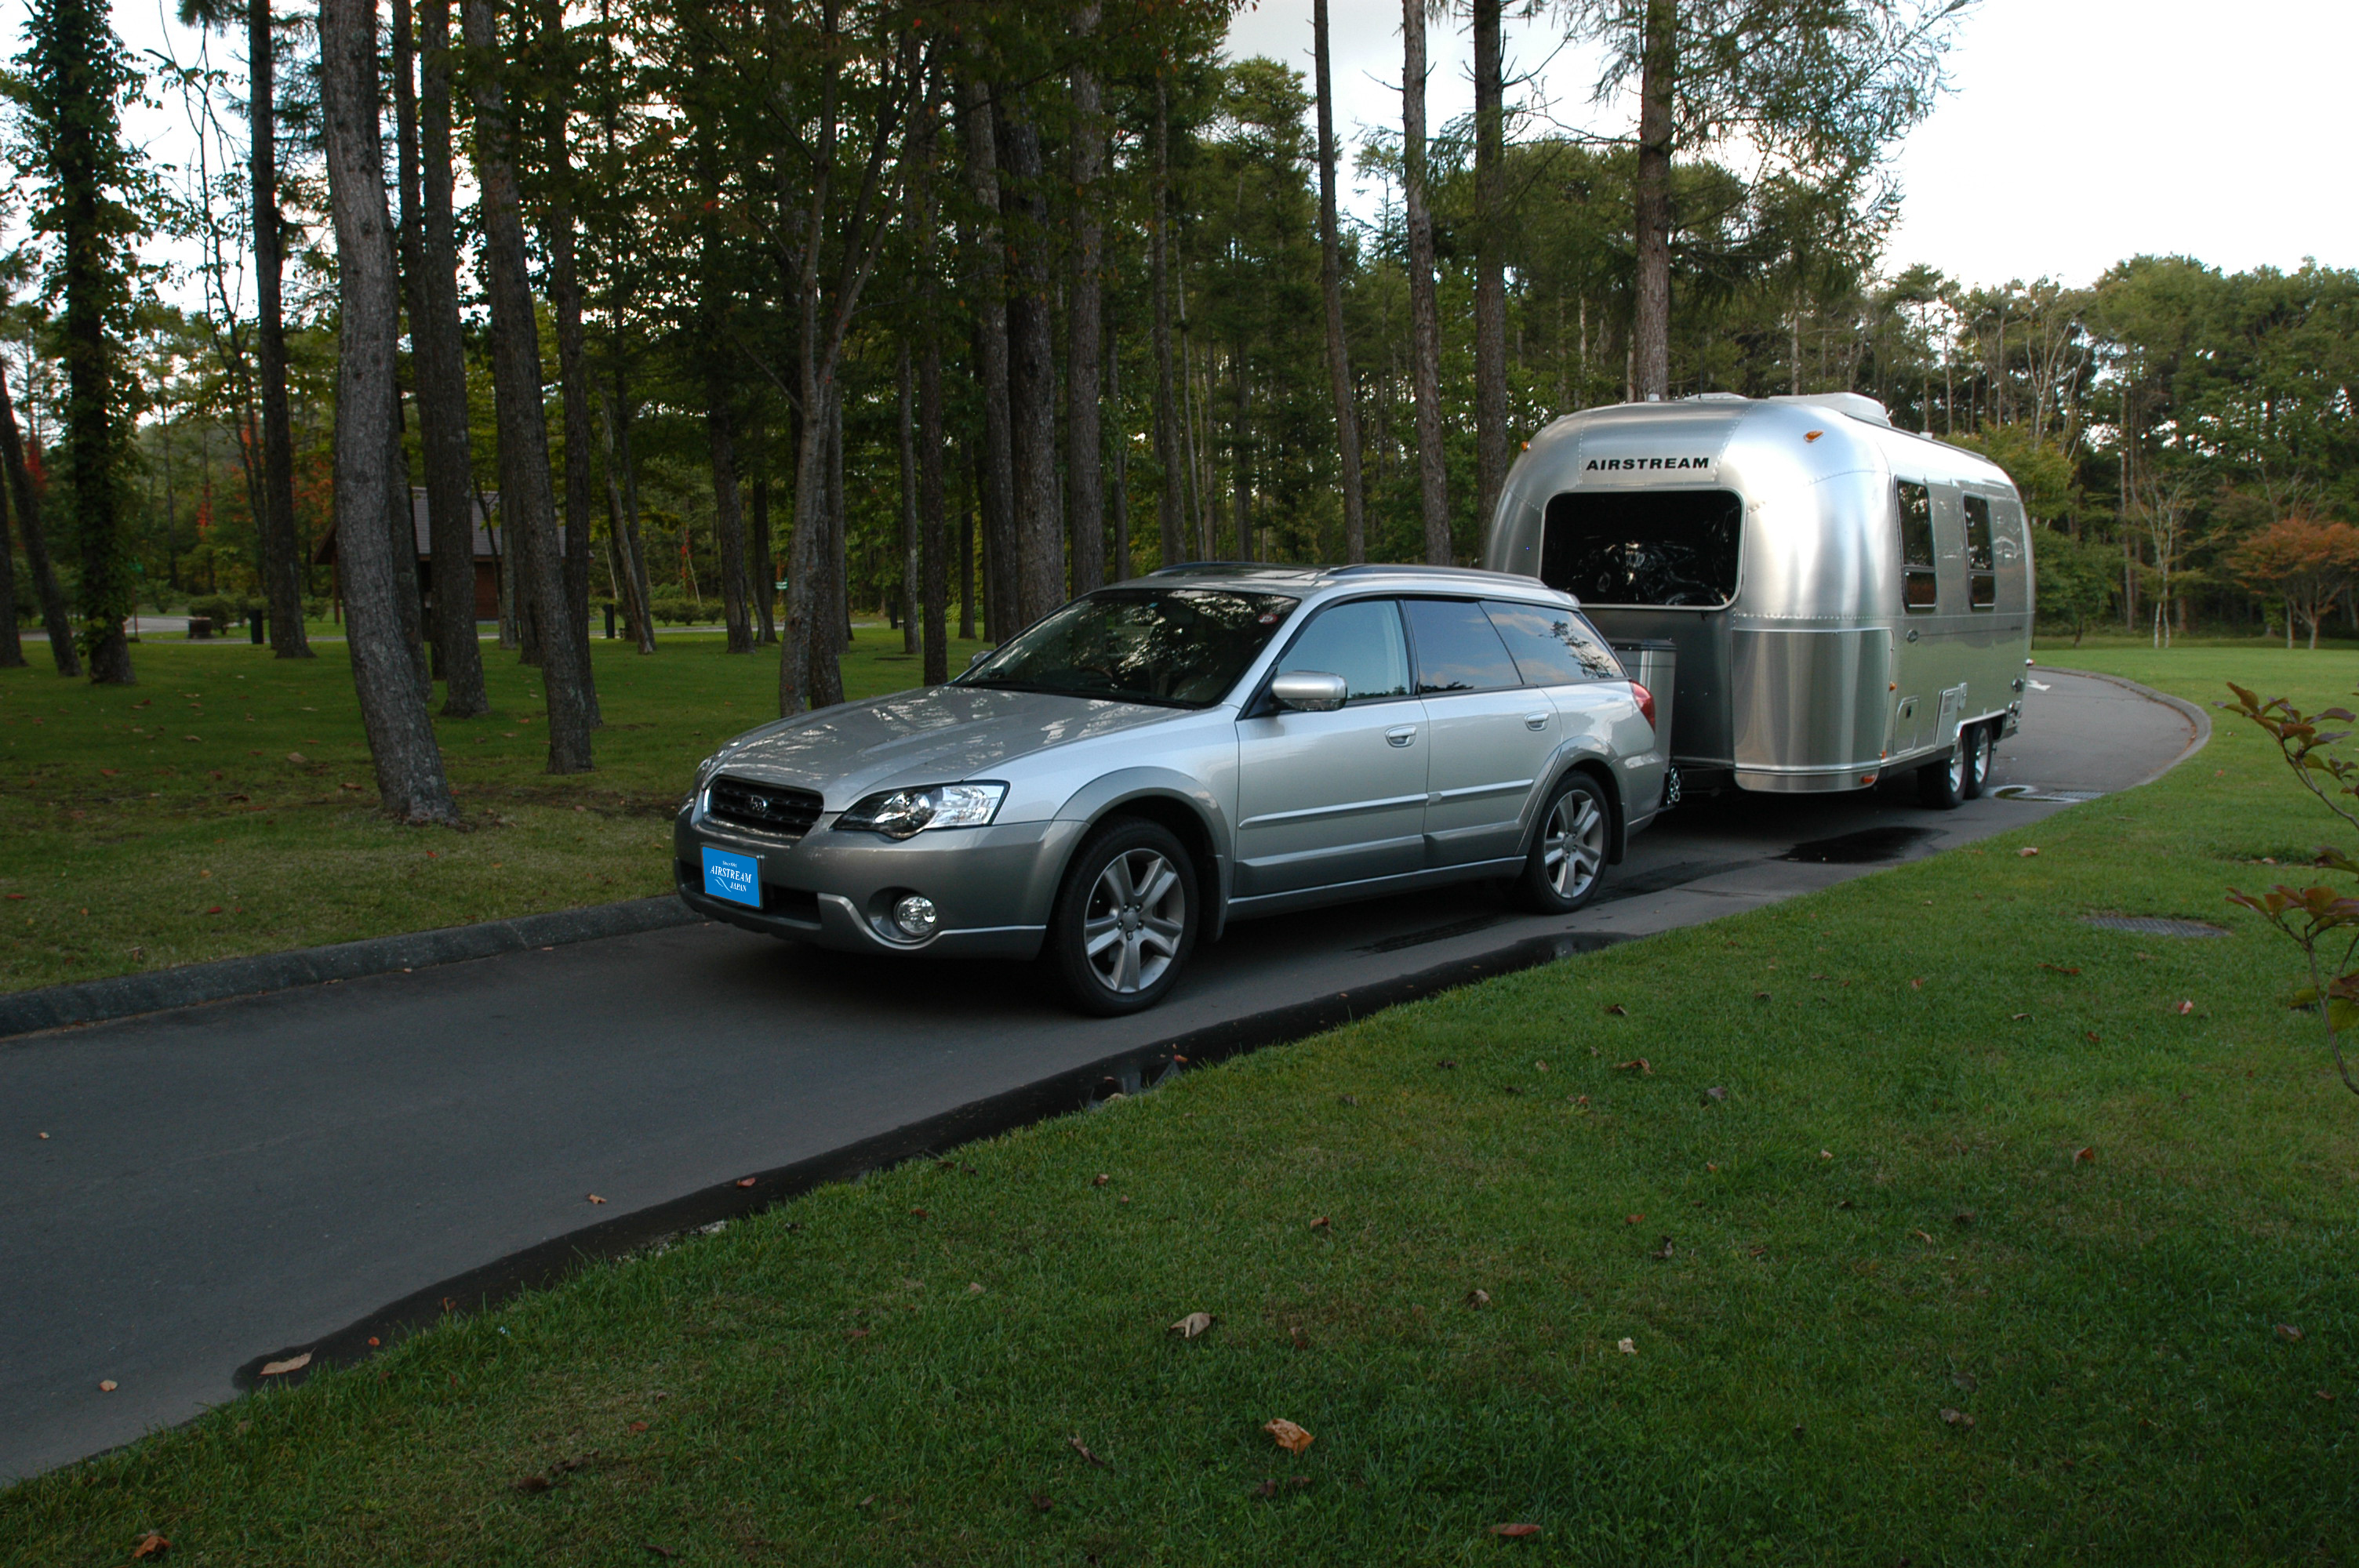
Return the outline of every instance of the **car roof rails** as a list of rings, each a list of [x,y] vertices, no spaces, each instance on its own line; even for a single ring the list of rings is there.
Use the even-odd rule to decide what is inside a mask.
[[[1462,577],[1493,580],[1514,574],[1504,574],[1484,568],[1451,566],[1429,566],[1411,563],[1364,563],[1331,568],[1334,576],[1400,575],[1440,577]]]

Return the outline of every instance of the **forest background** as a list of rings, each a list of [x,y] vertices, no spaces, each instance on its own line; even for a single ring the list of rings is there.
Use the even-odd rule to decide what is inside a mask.
[[[1860,391],[1905,426],[1985,451],[2015,477],[2038,524],[2041,608],[2052,629],[2283,636],[2359,633],[2352,388],[2359,276],[2327,266],[2226,273],[2185,256],[2130,256],[2089,285],[1958,280],[1885,254],[1899,205],[1886,158],[1934,100],[1962,6],[1756,0],[1590,0],[1539,12],[1607,61],[1596,127],[1571,128],[1504,70],[1497,0],[1386,15],[1404,47],[1401,122],[1340,146],[1316,71],[1221,53],[1230,9],[1213,0],[1046,6],[548,0],[326,0],[318,12],[186,0],[212,41],[202,60],[134,59],[90,0],[38,0],[7,87],[16,186],[0,313],[0,440],[10,466],[0,654],[132,677],[114,624],[135,605],[260,618],[289,658],[347,599],[382,794],[398,816],[445,814],[417,751],[428,701],[462,715],[483,701],[471,595],[408,570],[413,485],[458,561],[478,507],[493,524],[500,644],[546,673],[552,770],[588,767],[598,710],[582,649],[605,604],[647,653],[661,622],[721,622],[733,652],[777,649],[782,712],[839,698],[842,630],[854,615],[891,620],[938,681],[951,634],[1002,635],[1076,592],[1180,558],[1471,560],[1512,450],[1560,413],[1635,396]],[[1428,27],[1473,32],[1476,112],[1428,130],[1421,100]],[[118,116],[137,97],[184,115],[197,156],[168,168],[124,147]],[[1372,219],[1333,201],[1341,161],[1384,191]]]

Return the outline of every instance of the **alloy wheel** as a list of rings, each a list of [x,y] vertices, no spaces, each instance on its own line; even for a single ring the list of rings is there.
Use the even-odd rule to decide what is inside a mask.
[[[1577,788],[1560,795],[1551,806],[1542,835],[1542,869],[1550,888],[1561,898],[1572,902],[1585,896],[1603,867],[1606,835],[1606,817],[1592,795]]]
[[[1180,955],[1187,917],[1185,880],[1166,856],[1152,848],[1135,848],[1117,852],[1099,873],[1084,907],[1082,931],[1084,957],[1101,984],[1116,994],[1131,994],[1154,987]]]

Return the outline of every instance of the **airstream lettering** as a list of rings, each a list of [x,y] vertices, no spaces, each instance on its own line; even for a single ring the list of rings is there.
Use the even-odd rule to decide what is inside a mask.
[[[1881,405],[1851,393],[1755,399],[1710,393],[1695,398],[1593,409],[1559,418],[1535,437],[1510,475],[1485,539],[1484,565],[1571,591],[1611,641],[1675,654],[1670,750],[1683,785],[1785,793],[1855,790],[1913,771],[1924,803],[1944,808],[1981,792],[1994,743],[2018,726],[2033,611],[2031,548],[2021,499],[2001,469],[1965,450],[1892,427]]]

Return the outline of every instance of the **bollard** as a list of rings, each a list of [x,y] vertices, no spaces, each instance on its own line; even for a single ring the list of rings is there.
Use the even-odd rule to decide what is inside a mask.
[[[262,645],[266,639],[266,615],[260,611],[248,615],[248,621],[251,643],[255,645]]]

